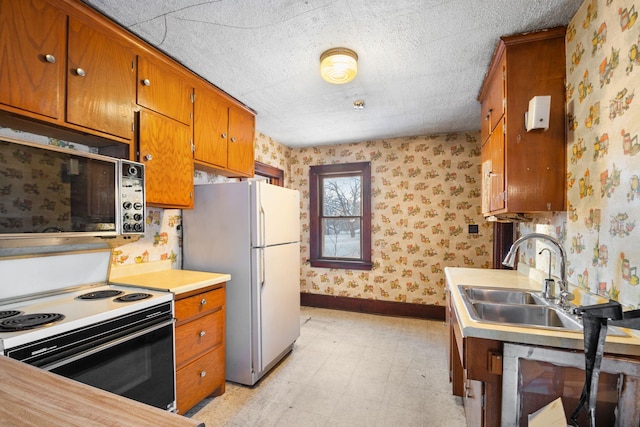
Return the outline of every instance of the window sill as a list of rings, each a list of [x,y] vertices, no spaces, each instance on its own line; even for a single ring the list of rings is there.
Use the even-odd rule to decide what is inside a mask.
[[[326,268],[338,269],[359,270],[370,270],[373,268],[373,264],[371,262],[361,261],[351,261],[337,260],[317,259],[309,260],[309,264],[313,267]]]

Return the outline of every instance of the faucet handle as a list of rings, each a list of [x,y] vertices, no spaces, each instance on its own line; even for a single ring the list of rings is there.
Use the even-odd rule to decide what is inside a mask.
[[[571,305],[569,302],[573,300],[574,300],[575,297],[573,293],[572,293],[567,290],[561,290],[559,299],[558,306],[563,309],[566,310],[570,309]]]

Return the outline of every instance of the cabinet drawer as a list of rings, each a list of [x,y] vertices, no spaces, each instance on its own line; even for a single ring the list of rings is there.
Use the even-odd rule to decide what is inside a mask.
[[[175,315],[179,324],[189,320],[191,318],[213,312],[219,309],[225,304],[225,295],[224,288],[221,288],[206,292],[176,301],[175,306]]]
[[[185,363],[201,354],[210,350],[223,343],[224,329],[224,310],[221,309],[213,313],[207,315],[191,322],[186,323],[176,328],[176,366],[179,368]]]
[[[223,346],[218,348],[204,355],[176,372],[176,387],[178,412],[182,414],[184,413],[205,398],[213,394],[218,395],[224,393],[225,379],[225,351]]]

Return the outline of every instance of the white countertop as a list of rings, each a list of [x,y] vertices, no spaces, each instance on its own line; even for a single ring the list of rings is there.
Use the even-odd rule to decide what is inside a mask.
[[[470,285],[482,287],[498,287],[524,289],[537,291],[541,291],[541,284],[525,275],[513,270],[445,267],[445,273],[453,307],[462,330],[463,337],[476,337],[503,341],[571,349],[583,350],[583,336],[582,332],[552,330],[487,323],[473,320],[469,315],[457,285]],[[631,332],[627,329],[619,328],[629,334],[628,338],[608,335],[605,347],[605,352],[626,355],[640,356],[640,339],[635,335],[637,331]],[[572,303],[581,305],[581,297],[580,290],[575,290],[576,298]]]
[[[170,269],[171,263],[160,261],[158,262],[146,263],[128,266],[118,267],[112,267],[109,278],[110,283],[120,285],[140,287],[171,292],[177,295],[222,283],[227,282],[231,279],[230,274],[187,270]]]

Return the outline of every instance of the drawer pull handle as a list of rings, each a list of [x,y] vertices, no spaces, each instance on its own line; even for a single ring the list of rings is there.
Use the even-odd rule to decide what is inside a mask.
[[[84,70],[81,68],[77,68],[75,71],[77,76],[84,77],[86,74],[85,70]]]
[[[56,61],[56,60],[55,56],[50,54],[46,54],[45,56],[45,60],[49,63],[55,63]]]
[[[200,303],[202,305],[206,305],[207,302],[205,298],[203,298]]]
[[[202,337],[204,337],[206,335],[206,331],[203,330],[199,332],[199,336]]]
[[[207,371],[201,371],[200,373],[200,377],[203,378],[205,377],[207,373],[205,372]]]
[[[149,79],[144,79],[143,81],[142,79],[142,84],[145,86],[150,86],[151,83]]]

